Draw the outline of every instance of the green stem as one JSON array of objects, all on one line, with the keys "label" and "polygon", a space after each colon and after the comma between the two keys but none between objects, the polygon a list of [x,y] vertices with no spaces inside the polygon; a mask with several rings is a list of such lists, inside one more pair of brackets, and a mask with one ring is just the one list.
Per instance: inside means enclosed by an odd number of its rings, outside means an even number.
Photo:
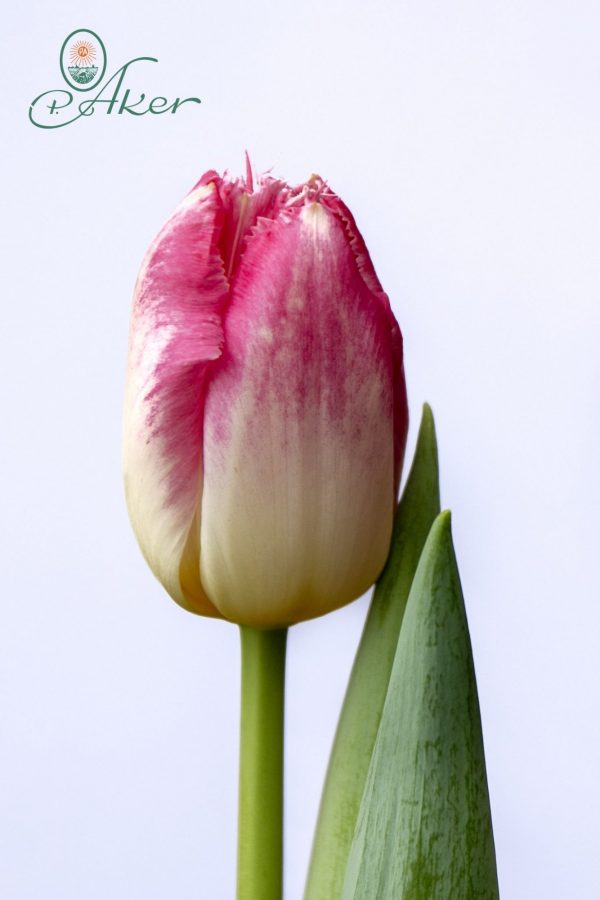
[{"label": "green stem", "polygon": [[283,850],[283,745],[286,629],[268,631],[241,626],[241,726],[238,837],[238,871],[237,900],[282,900]]}]

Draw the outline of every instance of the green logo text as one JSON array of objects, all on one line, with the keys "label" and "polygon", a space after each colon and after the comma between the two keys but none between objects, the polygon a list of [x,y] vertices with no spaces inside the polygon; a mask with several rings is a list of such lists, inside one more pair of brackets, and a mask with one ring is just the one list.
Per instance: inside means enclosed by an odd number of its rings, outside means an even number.
[{"label": "green logo text", "polygon": [[[46,91],[35,98],[29,107],[29,118],[32,124],[39,128],[50,129],[64,127],[82,118],[91,116],[97,110],[106,114],[140,116],[149,115],[175,114],[185,103],[201,104],[200,98],[194,97],[169,99],[163,96],[148,97],[144,92],[133,94],[127,86],[127,74],[135,64],[159,62],[156,57],[140,56],[128,61],[105,81],[104,77],[107,66],[107,54],[103,43],[97,34],[88,29],[78,29],[70,34],[63,43],[60,55],[61,74],[70,89],[59,88]],[[96,91],[93,96],[81,98],[78,93]]]}]

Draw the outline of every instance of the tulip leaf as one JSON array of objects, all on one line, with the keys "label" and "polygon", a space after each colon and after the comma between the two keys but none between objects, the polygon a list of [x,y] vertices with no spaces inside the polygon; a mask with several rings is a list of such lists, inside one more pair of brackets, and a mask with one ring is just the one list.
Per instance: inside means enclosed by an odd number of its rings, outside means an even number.
[{"label": "tulip leaf", "polygon": [[342,900],[496,900],[498,893],[494,847],[477,690],[468,627],[450,529],[450,513],[441,513],[432,526],[410,591],[377,738],[373,752],[342,892]]},{"label": "tulip leaf", "polygon": [[362,795],[380,721],[407,599],[421,552],[432,523],[440,510],[437,447],[432,410],[425,404],[413,462],[396,516],[390,554],[385,568],[377,584],[353,667],[335,738],[322,797],[304,900],[339,900]]}]

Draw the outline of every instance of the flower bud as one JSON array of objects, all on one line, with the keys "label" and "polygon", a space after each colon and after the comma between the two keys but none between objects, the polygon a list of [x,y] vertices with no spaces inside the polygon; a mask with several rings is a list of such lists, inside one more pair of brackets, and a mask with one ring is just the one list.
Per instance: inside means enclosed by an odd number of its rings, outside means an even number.
[{"label": "flower bud", "polygon": [[148,250],[136,284],[131,325],[124,423],[124,459],[127,503],[133,527],[148,564],[174,600],[191,611],[261,628],[283,627],[331,611],[362,595],[378,577],[388,552],[407,428],[407,410],[400,331],[350,211],[317,175],[296,188],[272,177],[234,179],[207,172],[172,214]]}]

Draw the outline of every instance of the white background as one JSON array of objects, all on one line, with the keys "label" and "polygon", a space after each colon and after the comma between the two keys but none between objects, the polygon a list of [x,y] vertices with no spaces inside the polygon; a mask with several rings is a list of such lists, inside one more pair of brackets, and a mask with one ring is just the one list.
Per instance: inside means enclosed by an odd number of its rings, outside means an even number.
[{"label": "white background", "polygon": [[[130,297],[144,249],[175,205],[207,167],[241,172],[245,147],[257,165],[297,183],[316,170],[343,196],[356,217],[404,332],[411,412],[410,453],[423,399],[432,402],[439,432],[443,501],[451,510],[476,659],[503,900],[598,900],[599,630],[598,593],[600,256],[600,9],[596,2],[553,0],[249,3],[170,0],[160,12],[139,1],[47,4],[32,0],[5,11],[1,53],[3,145],[2,186],[2,595],[0,649],[0,896],[9,900],[229,900],[234,894],[238,706],[238,638],[235,627],[187,615],[170,600],[146,568],[128,525],[120,474],[121,411]],[[287,739],[286,900],[300,900],[323,774],[339,705],[366,609],[365,599],[331,616],[293,629],[290,636]],[[130,84],[153,95],[202,97],[202,107],[187,105],[175,116],[118,117],[101,112],[58,131],[37,130],[26,120],[30,100],[61,83],[57,54],[66,35],[77,27],[93,28],[105,40],[110,72],[136,55],[158,56]]]}]

